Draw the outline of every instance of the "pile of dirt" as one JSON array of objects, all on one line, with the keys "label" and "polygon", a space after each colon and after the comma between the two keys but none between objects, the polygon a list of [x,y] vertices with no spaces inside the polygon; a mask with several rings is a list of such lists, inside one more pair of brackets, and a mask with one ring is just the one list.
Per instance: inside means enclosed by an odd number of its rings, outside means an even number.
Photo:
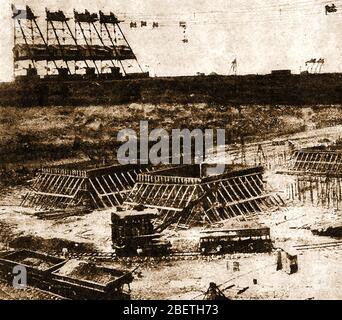
[{"label": "pile of dirt", "polygon": [[41,259],[32,257],[27,257],[19,262],[22,263],[22,264],[33,267],[36,269],[41,270],[46,270],[54,266],[54,263],[50,262],[46,260]]},{"label": "pile of dirt", "polygon": [[101,267],[100,267],[93,263],[89,263],[81,261],[74,260],[70,260],[55,273],[62,276],[66,276],[82,280],[94,282],[99,283],[105,285],[112,280],[114,280],[113,275],[107,270]]},{"label": "pile of dirt", "polygon": [[327,236],[334,237],[342,237],[342,220],[338,220],[340,221],[335,221],[330,223],[318,224],[314,225],[316,226],[311,226],[310,229],[313,235]]},{"label": "pile of dirt", "polygon": [[33,178],[35,175],[37,171],[35,170],[30,170],[25,167],[21,166],[15,169],[2,168],[0,171],[0,185],[1,189],[5,189],[3,188],[9,186],[23,185],[27,185],[27,181]]},{"label": "pile of dirt", "polygon": [[2,247],[6,248],[8,244],[13,238],[13,227],[12,227],[5,223],[2,223],[0,220],[0,248]]},{"label": "pile of dirt", "polygon": [[81,253],[82,252],[95,252],[95,249],[93,245],[88,243],[80,243],[58,238],[49,239],[45,239],[40,237],[30,236],[20,236],[10,241],[9,246],[15,249],[27,249],[45,252],[62,252],[62,248],[67,248],[71,252]]},{"label": "pile of dirt", "polygon": [[[6,229],[0,229],[0,242],[15,248],[26,248],[40,251],[49,252],[53,254],[61,252],[62,248],[68,248],[69,252],[76,252],[74,253],[100,251],[111,252],[112,248],[110,218],[109,212],[94,211],[86,215],[70,216],[57,219],[41,219],[34,215],[34,211],[14,206],[0,207],[0,226],[4,225]],[[11,203],[10,199],[6,202]]]}]

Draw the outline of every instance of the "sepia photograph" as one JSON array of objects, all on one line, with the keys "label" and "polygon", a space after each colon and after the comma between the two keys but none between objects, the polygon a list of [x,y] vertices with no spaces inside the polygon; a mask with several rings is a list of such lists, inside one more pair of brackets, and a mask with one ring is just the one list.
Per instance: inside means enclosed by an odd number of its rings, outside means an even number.
[{"label": "sepia photograph", "polygon": [[[122,318],[137,316],[153,318],[175,315],[218,315],[223,313],[221,300],[342,300],[342,0],[37,0],[0,0],[0,300],[107,300],[126,301],[121,310]],[[155,300],[170,302],[163,309],[153,304]],[[152,301],[144,307],[135,306],[134,301]]]}]

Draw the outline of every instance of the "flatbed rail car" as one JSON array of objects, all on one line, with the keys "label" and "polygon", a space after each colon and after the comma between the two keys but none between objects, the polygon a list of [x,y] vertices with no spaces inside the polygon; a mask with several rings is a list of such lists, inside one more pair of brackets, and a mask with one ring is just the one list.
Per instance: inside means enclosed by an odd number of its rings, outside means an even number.
[{"label": "flatbed rail car", "polygon": [[259,228],[228,229],[222,230],[213,230],[203,231],[199,243],[200,250],[202,254],[212,254],[235,253],[239,252],[243,253],[258,252],[268,252],[272,250],[272,244],[270,236],[270,228],[266,227],[261,227]]},{"label": "flatbed rail car", "polygon": [[129,286],[133,279],[132,271],[104,267],[95,265],[94,263],[77,260],[68,260],[29,250],[19,250],[1,256],[0,261],[0,273],[3,278],[11,284],[13,280],[13,268],[18,265],[25,266],[27,273],[27,285],[54,293],[69,299],[82,300],[90,299],[113,300],[117,299],[124,300],[130,299],[130,295],[128,291],[124,292],[124,286]]}]

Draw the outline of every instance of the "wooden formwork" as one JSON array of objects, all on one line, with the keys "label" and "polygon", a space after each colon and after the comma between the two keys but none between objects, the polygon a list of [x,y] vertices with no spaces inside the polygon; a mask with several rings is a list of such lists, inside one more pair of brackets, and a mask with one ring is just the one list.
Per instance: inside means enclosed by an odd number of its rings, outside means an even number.
[{"label": "wooden formwork", "polygon": [[29,192],[25,195],[21,205],[42,210],[57,209],[63,209],[80,206],[84,206],[98,209],[114,207],[122,204],[127,194],[134,185],[138,174],[149,171],[149,166],[141,166],[127,165],[125,166],[113,166],[88,170],[73,170],[58,168],[50,168],[42,169],[31,186]]},{"label": "wooden formwork", "polygon": [[279,206],[284,204],[281,198],[273,192],[268,191],[266,183],[262,179],[263,171],[261,167],[257,167],[207,178],[182,177],[162,175],[144,174],[139,175],[135,184],[124,203],[132,207],[142,205],[145,207],[158,209],[159,213],[158,224],[157,230],[161,230],[174,223],[188,226],[197,222],[201,222],[214,223],[232,218],[236,218],[245,220],[248,215],[258,212],[261,212],[275,206]]},{"label": "wooden formwork", "polygon": [[331,150],[321,151],[313,149],[303,149],[305,150],[300,150],[294,153],[289,170],[290,174],[297,174],[299,175],[308,173],[311,175],[319,175],[342,176],[342,151],[335,150]]},{"label": "wooden formwork", "polygon": [[287,170],[278,172],[287,174],[295,177],[295,179],[286,185],[286,192],[289,200],[298,200],[305,203],[322,207],[340,209],[342,204],[342,194],[341,190],[342,180],[342,150],[327,149],[323,150],[315,148],[309,148],[300,150],[295,152]]},{"label": "wooden formwork", "polygon": [[328,208],[334,208],[337,210],[341,209],[342,205],[342,179],[337,177],[311,176],[300,176],[296,177],[295,181],[287,184],[286,187],[286,191],[288,199],[293,200],[298,200],[304,203],[310,204],[316,206]]}]

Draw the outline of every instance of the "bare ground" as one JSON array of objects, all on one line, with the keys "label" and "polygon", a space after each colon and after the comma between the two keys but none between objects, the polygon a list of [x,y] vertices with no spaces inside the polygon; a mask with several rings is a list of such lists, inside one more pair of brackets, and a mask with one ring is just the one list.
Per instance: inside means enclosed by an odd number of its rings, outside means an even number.
[{"label": "bare ground", "polygon": [[[192,258],[181,260],[160,261],[141,263],[139,270],[142,276],[136,276],[132,286],[132,299],[201,299],[210,282],[221,284],[222,289],[234,284],[232,288],[224,291],[227,296],[234,299],[342,299],[342,269],[340,263],[342,256],[341,246],[332,248],[317,249],[298,252],[299,272],[290,276],[282,271],[276,271],[276,258],[275,253],[267,254],[239,254],[220,256],[214,259]],[[58,221],[40,220],[33,216],[20,212],[17,207],[2,206],[0,210],[0,224],[6,226],[10,232],[9,239],[26,235],[71,240],[77,242],[95,243],[98,250],[105,251],[110,251],[110,214],[106,212],[96,212],[83,216],[67,218]],[[271,227],[273,240],[276,246],[287,248],[295,244],[307,244],[334,241],[332,238],[315,236],[308,229],[300,229],[304,225],[319,221],[336,218],[336,212],[314,208],[297,206],[288,209],[260,215],[260,219]],[[191,231],[169,232],[169,236],[177,248],[181,250],[185,243],[188,250],[195,249],[200,229],[195,229]],[[240,265],[240,271],[233,271],[232,265],[233,261],[238,261]],[[133,268],[132,263],[121,264],[122,267]],[[249,287],[244,293],[238,294],[239,289]],[[257,284],[253,284],[253,279],[257,279]]]},{"label": "bare ground", "polygon": [[[195,259],[142,263],[139,268],[142,277],[137,275],[132,285],[132,299],[201,299],[210,282],[222,283],[221,290],[233,285],[235,286],[223,292],[232,299],[342,299],[342,286],[341,247],[317,249],[298,252],[299,271],[295,274],[289,275],[282,271],[275,271],[275,254],[228,255],[207,260]],[[110,214],[106,212],[94,212],[88,215],[66,218],[59,220],[42,220],[19,208],[21,197],[26,190],[26,186],[1,188],[0,211],[0,250],[5,249],[12,240],[22,236],[41,237],[45,239],[61,239],[88,244],[94,244],[96,249],[103,251],[110,251]],[[260,215],[259,220],[270,226],[272,238],[276,246],[287,248],[297,244],[322,243],[337,240],[327,237],[314,236],[306,227],[323,221],[334,221],[341,218],[340,212],[302,205],[298,203],[290,203],[287,209],[278,210]],[[177,249],[195,249],[200,230],[195,230],[176,232],[171,231],[167,234]],[[341,133],[341,125],[336,127],[317,130],[310,134],[312,142],[320,137],[335,137]],[[281,191],[282,179],[278,176],[267,174],[268,179],[276,189]],[[38,299],[37,295],[27,296],[11,291],[11,295],[18,299]],[[232,271],[232,261],[239,261],[241,271]],[[307,139],[307,134],[298,135],[298,139]],[[0,298],[6,299],[6,293],[0,292]],[[132,268],[133,264],[124,264],[123,267]],[[248,287],[243,293],[238,294],[239,290]],[[253,284],[253,279],[257,279],[257,284]]]}]

